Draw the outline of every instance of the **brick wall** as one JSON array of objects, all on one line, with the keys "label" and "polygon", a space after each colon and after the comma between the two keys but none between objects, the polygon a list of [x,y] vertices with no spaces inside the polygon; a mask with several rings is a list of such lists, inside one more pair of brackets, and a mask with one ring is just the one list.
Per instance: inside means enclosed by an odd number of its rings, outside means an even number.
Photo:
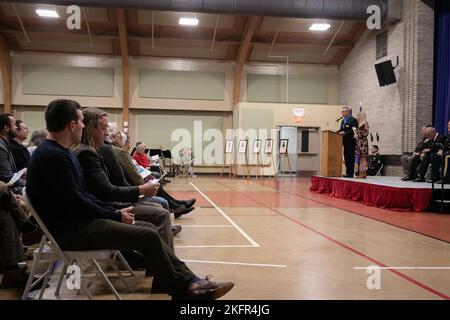
[{"label": "brick wall", "polygon": [[[367,30],[360,39],[339,69],[338,78],[338,94],[339,104],[352,106],[354,110],[358,111],[360,101],[363,106],[363,110],[367,114],[370,130],[374,137],[378,132],[380,139],[379,143],[374,139],[374,144],[378,144],[382,153],[387,154],[402,154],[402,121],[403,114],[402,109],[402,74],[398,71],[403,69],[403,42],[404,34],[403,21],[390,27],[388,31],[388,55],[378,60],[376,58],[376,35],[386,30],[374,31]],[[399,82],[390,86],[380,87],[378,81],[374,64],[391,59],[395,65],[397,55],[400,59],[400,66],[395,73]]]},{"label": "brick wall", "polygon": [[[403,17],[401,21],[388,26],[384,26],[382,30],[367,30],[362,36],[343,64],[339,67],[338,80],[338,94],[339,104],[350,105],[355,109],[359,111],[359,102],[363,103],[363,109],[367,114],[371,133],[375,136],[378,132],[380,139],[379,143],[375,140],[372,144],[378,144],[382,154],[397,155],[412,151],[416,145],[419,131],[421,127],[431,123],[432,119],[433,84],[434,10],[430,5],[425,3],[421,0],[406,0],[403,5]],[[398,55],[400,60],[400,65],[395,71],[398,83],[384,87],[379,86],[374,64],[391,59],[395,66]],[[376,35],[388,30],[388,56],[376,60]],[[399,168],[386,168],[386,174],[401,174]]]}]

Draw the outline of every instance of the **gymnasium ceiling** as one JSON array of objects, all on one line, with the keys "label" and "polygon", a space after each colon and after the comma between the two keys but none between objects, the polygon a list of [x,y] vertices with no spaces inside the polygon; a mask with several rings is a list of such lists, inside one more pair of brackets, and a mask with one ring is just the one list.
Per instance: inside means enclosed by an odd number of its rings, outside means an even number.
[{"label": "gymnasium ceiling", "polygon": [[[251,17],[234,15],[156,11],[145,10],[134,8],[124,8],[125,39],[128,44],[129,57],[170,57],[237,61],[240,46],[244,41]],[[4,2],[0,2],[0,33],[6,40],[10,50],[21,52],[48,52],[94,54],[121,56],[118,13],[116,8],[82,7],[82,19],[81,30],[69,30],[66,26],[66,7],[62,6]],[[282,57],[289,56],[289,61],[294,63],[340,65],[345,59],[365,29],[365,23],[356,21],[325,20],[332,27],[326,32],[309,31],[309,27],[314,23],[323,23],[324,19],[303,19],[272,17],[259,17],[257,21],[256,29],[252,37],[246,59],[247,62],[276,62],[287,61]],[[44,18],[37,15],[35,9],[55,9],[61,18]],[[177,24],[180,17],[196,17],[199,21],[198,26],[184,26]],[[269,52],[275,38],[270,57]]]}]

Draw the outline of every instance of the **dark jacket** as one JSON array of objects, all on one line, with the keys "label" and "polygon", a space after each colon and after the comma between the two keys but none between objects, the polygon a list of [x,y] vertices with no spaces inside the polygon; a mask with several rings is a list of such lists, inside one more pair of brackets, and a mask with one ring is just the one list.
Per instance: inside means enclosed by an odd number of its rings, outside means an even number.
[{"label": "dark jacket", "polygon": [[0,138],[0,180],[6,183],[9,181],[17,170],[13,155],[12,154],[10,150],[8,141],[7,141],[2,138]]},{"label": "dark jacket", "polygon": [[383,161],[382,156],[378,153],[376,154],[372,154],[368,156],[368,164],[367,173],[369,176],[373,176],[376,175],[382,166],[383,165]]},{"label": "dark jacket", "polygon": [[117,158],[116,154],[113,150],[113,145],[106,143],[99,148],[98,152],[102,157],[104,161],[110,177],[110,181],[113,185],[122,186],[131,186],[126,179],[124,172]]},{"label": "dark jacket", "polygon": [[[14,157],[10,151],[9,142],[0,137],[0,181],[7,183],[10,181],[14,174],[18,171],[14,159]],[[26,180],[20,179],[12,186],[10,186],[12,192],[17,194],[21,194],[23,188],[26,184]]]},{"label": "dark jacket", "polygon": [[30,154],[28,150],[25,146],[18,142],[12,139],[11,138],[8,142],[9,144],[10,150],[14,158],[15,163],[16,167],[16,170],[19,171],[24,168],[28,167],[28,163],[30,159]]},{"label": "dark jacket", "polygon": [[[429,147],[429,149],[436,151],[439,150],[443,150],[445,151],[445,147],[447,143],[447,137],[440,134],[438,134],[435,138],[434,140],[430,139],[431,141]],[[444,148],[442,148],[443,146]]]},{"label": "dark jacket", "polygon": [[101,200],[111,202],[126,202],[137,203],[139,196],[139,187],[119,186],[111,183],[111,176],[105,164],[103,157],[93,148],[82,144],[75,149],[75,153],[81,165],[86,183],[87,190]]},{"label": "dark jacket", "polygon": [[420,153],[425,149],[429,148],[431,144],[432,140],[429,138],[422,138],[419,142],[414,151],[414,153]]},{"label": "dark jacket", "polygon": [[356,140],[354,137],[354,133],[355,135],[353,128],[358,129],[358,122],[354,117],[350,117],[347,123],[345,123],[345,119],[343,120],[342,120],[340,128],[338,132],[343,132],[345,133],[343,139],[344,146],[345,145],[356,145]]},{"label": "dark jacket", "polygon": [[73,152],[61,146],[53,140],[45,140],[35,151],[30,160],[27,173],[27,192],[34,207],[46,225],[52,233],[59,234],[70,228],[72,221],[100,219],[111,219],[117,221],[121,221],[122,217],[120,212],[115,210],[111,205],[101,201],[87,192],[81,168],[79,163]]}]

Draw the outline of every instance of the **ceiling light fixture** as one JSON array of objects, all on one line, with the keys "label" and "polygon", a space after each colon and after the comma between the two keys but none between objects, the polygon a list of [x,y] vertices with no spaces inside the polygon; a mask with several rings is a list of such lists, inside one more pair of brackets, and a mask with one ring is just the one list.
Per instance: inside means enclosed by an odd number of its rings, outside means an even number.
[{"label": "ceiling light fixture", "polygon": [[194,18],[180,18],[179,20],[179,24],[181,25],[185,25],[194,26],[198,25],[199,21],[198,19]]},{"label": "ceiling light fixture", "polygon": [[59,18],[59,14],[54,10],[42,9],[36,9],[36,13],[40,16],[42,17],[53,18]]},{"label": "ceiling light fixture", "polygon": [[331,26],[330,24],[324,23],[314,23],[309,29],[309,30],[314,31],[327,31]]}]

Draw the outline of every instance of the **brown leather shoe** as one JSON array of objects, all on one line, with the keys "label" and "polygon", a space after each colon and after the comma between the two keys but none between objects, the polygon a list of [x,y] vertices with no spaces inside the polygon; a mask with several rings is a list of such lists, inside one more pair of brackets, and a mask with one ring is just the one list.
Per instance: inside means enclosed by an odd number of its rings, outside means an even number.
[{"label": "brown leather shoe", "polygon": [[187,208],[183,206],[181,206],[174,211],[174,215],[175,219],[177,219],[181,217],[181,216],[186,214],[194,210],[195,208],[196,207],[191,207]]},{"label": "brown leather shoe", "polygon": [[22,234],[22,241],[23,245],[27,246],[35,244],[41,241],[41,240],[43,233],[39,226],[36,226],[35,230],[25,233]]},{"label": "brown leather shoe", "polygon": [[173,225],[172,228],[173,236],[175,236],[181,232],[182,228],[182,226],[180,225]]},{"label": "brown leather shoe", "polygon": [[211,277],[207,276],[206,278],[195,282],[191,284],[188,290],[188,293],[186,297],[180,297],[181,299],[192,300],[214,300],[219,298],[223,296],[231,290],[234,286],[234,282],[227,282],[219,283],[210,281]]}]

